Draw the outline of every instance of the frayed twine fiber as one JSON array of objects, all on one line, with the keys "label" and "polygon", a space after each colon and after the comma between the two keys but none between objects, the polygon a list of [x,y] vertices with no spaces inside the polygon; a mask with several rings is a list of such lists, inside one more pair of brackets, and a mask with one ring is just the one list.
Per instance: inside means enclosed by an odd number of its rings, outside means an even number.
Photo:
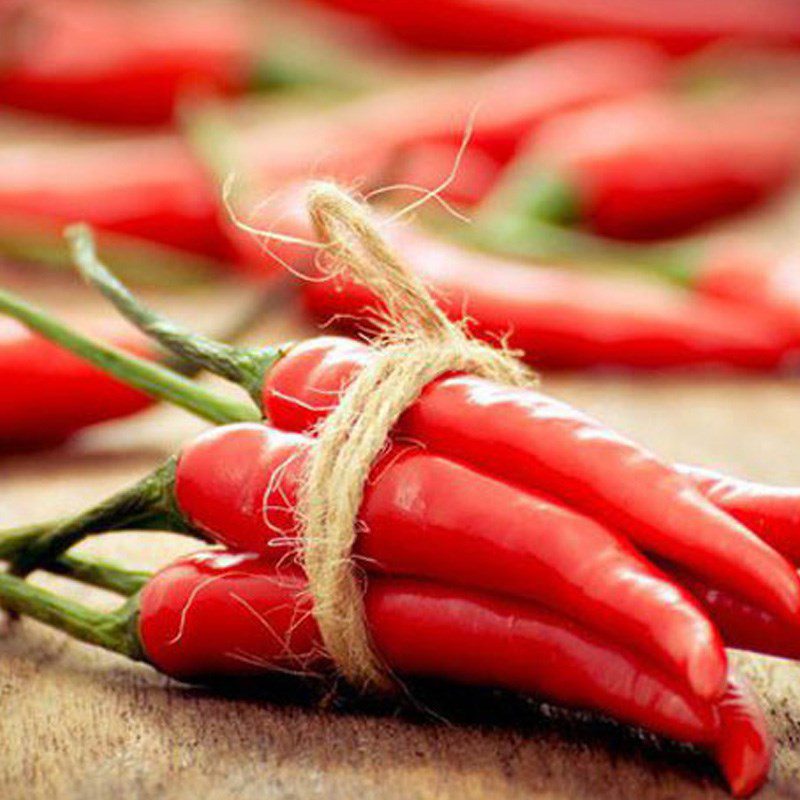
[{"label": "frayed twine fiber", "polygon": [[395,688],[395,683],[373,649],[365,621],[362,586],[351,558],[365,482],[391,431],[405,409],[415,401],[428,383],[450,371],[468,372],[512,386],[531,386],[535,376],[509,353],[470,338],[459,324],[452,323],[435,303],[420,279],[397,259],[379,233],[368,208],[331,183],[313,183],[306,202],[319,241],[324,244],[325,268],[333,272],[346,270],[353,279],[369,288],[384,304],[387,311],[383,334],[375,345],[376,355],[348,386],[334,411],[321,424],[299,497],[300,518],[303,522],[302,559],[314,605],[314,613],[325,647],[344,678],[358,689],[386,691]]}]

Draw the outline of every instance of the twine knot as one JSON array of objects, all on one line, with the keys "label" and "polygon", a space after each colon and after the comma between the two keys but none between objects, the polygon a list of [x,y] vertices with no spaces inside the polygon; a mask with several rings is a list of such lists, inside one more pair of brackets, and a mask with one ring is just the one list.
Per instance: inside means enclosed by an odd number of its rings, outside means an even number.
[{"label": "twine knot", "polygon": [[415,402],[426,385],[447,372],[466,372],[511,386],[531,386],[535,375],[508,352],[470,338],[462,326],[449,320],[416,274],[403,265],[381,236],[370,210],[332,183],[313,183],[307,197],[308,210],[318,238],[323,245],[324,269],[331,272],[344,271],[378,297],[386,310],[382,333],[375,345],[375,358],[348,384],[336,408],[320,425],[299,497],[300,518],[303,522],[301,559],[308,581],[315,615],[324,645],[343,677],[357,688],[386,691],[394,688],[394,681],[373,648],[364,616],[363,587],[352,559],[357,519],[363,498],[364,487],[375,459],[381,454],[390,433],[405,409]]}]

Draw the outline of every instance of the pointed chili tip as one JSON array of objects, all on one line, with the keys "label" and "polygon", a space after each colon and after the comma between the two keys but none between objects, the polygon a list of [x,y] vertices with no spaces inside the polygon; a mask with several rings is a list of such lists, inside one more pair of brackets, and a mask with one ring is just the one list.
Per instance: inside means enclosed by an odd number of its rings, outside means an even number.
[{"label": "pointed chili tip", "polygon": [[701,642],[688,657],[686,667],[687,679],[692,690],[702,699],[710,701],[719,699],[725,692],[728,666],[726,654],[721,639],[715,634],[715,641],[709,642]]}]

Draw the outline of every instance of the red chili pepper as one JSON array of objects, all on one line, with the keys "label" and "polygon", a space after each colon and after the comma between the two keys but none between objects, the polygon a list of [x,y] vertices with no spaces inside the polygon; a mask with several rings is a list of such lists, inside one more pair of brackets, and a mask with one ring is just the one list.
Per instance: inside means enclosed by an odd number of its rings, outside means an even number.
[{"label": "red chili pepper", "polygon": [[[488,255],[465,252],[457,247],[406,231],[392,240],[397,252],[419,274],[451,317],[467,319],[472,333],[490,341],[505,339],[511,348],[520,349],[529,363],[539,368],[578,369],[605,365],[638,369],[686,368],[699,365],[755,370],[780,368],[796,348],[795,342],[781,326],[759,316],[743,316],[738,307],[679,289],[636,278],[593,276],[566,269],[512,263]],[[342,275],[327,281],[302,284],[304,307],[315,319],[327,323],[332,320],[343,330],[369,331],[376,301],[368,292]]]},{"label": "red chili pepper", "polygon": [[652,239],[684,233],[718,218],[751,208],[787,186],[800,166],[800,104],[794,91],[774,94],[761,92],[760,96],[698,105],[657,96],[608,104],[564,115],[547,123],[534,138],[527,157],[527,174],[516,164],[505,192],[516,212],[559,223],[580,224],[600,235],[624,239]]},{"label": "red chili pepper", "polygon": [[3,61],[0,65],[0,104],[48,114],[56,114],[85,121],[130,125],[148,125],[171,120],[182,93],[201,90],[227,94],[243,89],[252,57],[251,28],[247,17],[236,4],[151,3],[146,5],[92,0],[16,0],[0,13],[4,37]]},{"label": "red chili pepper", "polygon": [[730,679],[726,694],[717,706],[722,734],[714,749],[716,758],[735,797],[748,797],[760,788],[767,779],[774,747],[765,717],[750,687],[739,679]]},{"label": "red chili pepper", "polygon": [[775,615],[756,607],[717,588],[712,587],[682,571],[668,568],[673,578],[697,598],[722,633],[726,646],[800,661],[800,621],[778,619]]},{"label": "red chili pepper", "polygon": [[[0,319],[0,380],[6,388],[0,395],[0,450],[54,446],[88,426],[134,414],[152,405],[155,400],[178,393],[187,399],[201,395],[205,398],[196,409],[204,414],[214,408],[208,418],[221,422],[232,418],[253,419],[251,411],[204,390],[182,376],[196,373],[199,369],[189,361],[163,357],[164,353],[133,329],[116,326],[94,326],[101,339],[91,339],[66,327],[51,317],[0,290],[0,311],[18,315],[30,325],[26,328],[11,319]],[[223,334],[224,339],[236,339],[249,329],[262,314],[266,304],[263,298],[238,316]],[[126,375],[136,374],[137,389],[109,374],[115,364],[126,365]],[[138,356],[133,364],[127,359]],[[165,394],[162,387],[171,386]]]},{"label": "red chili pepper", "polygon": [[[783,327],[759,316],[742,316],[738,307],[657,283],[589,275],[577,271],[528,265],[464,250],[408,226],[383,229],[394,250],[419,274],[442,306],[453,318],[468,320],[472,333],[494,342],[502,337],[534,366],[546,368],[583,368],[602,365],[655,369],[701,365],[721,365],[747,369],[774,369],[784,363],[797,344]],[[368,327],[377,301],[369,292],[343,275],[330,280],[305,282],[302,286],[304,306],[318,320],[361,331]],[[314,238],[300,197],[305,188],[296,184],[278,194],[247,220],[254,228],[308,240]],[[276,257],[312,274],[314,250],[300,245],[259,240],[250,233],[239,231],[234,243],[240,251],[242,264],[251,274],[268,274]]]},{"label": "red chili pepper", "polygon": [[739,521],[793,564],[800,565],[800,490],[792,487],[780,487],[746,480],[722,474],[709,469],[678,464],[678,470],[688,477],[697,488],[713,503]]},{"label": "red chili pepper", "polygon": [[800,12],[791,0],[740,0],[735,5],[725,0],[707,0],[700,4],[687,0],[652,0],[645,4],[632,0],[574,0],[568,4],[552,0],[433,0],[422,5],[401,0],[383,0],[379,4],[368,0],[317,0],[336,9],[364,16],[402,40],[417,46],[434,49],[503,52],[522,50],[547,42],[584,37],[613,35],[652,40],[676,55],[695,50],[711,42],[730,39],[769,44],[800,45]]},{"label": "red chili pepper", "polygon": [[667,63],[657,50],[641,43],[617,40],[568,43],[526,54],[477,75],[379,93],[337,108],[322,118],[291,120],[277,126],[272,118],[236,135],[235,149],[241,168],[250,180],[266,181],[266,188],[315,173],[334,176],[346,183],[372,174],[369,165],[385,160],[385,153],[401,148],[432,144],[459,145],[472,118],[470,148],[500,162],[508,161],[522,142],[544,121],[567,110],[661,86],[667,81]]},{"label": "red chili pepper", "polygon": [[141,135],[136,137],[64,143],[11,143],[0,147],[0,211],[7,227],[16,218],[23,224],[43,224],[60,229],[68,222],[87,221],[100,229],[154,241],[180,249],[220,258],[231,254],[218,219],[218,212],[211,182],[193,158],[184,142],[172,135]]},{"label": "red chili pepper", "polygon": [[[6,388],[0,393],[0,450],[58,445],[80,430],[94,424],[131,415],[143,410],[153,403],[150,398],[55,344],[31,333],[13,320],[0,320],[0,379]],[[135,332],[117,331],[115,336],[105,338],[128,351],[151,358],[155,351],[145,338]]]}]

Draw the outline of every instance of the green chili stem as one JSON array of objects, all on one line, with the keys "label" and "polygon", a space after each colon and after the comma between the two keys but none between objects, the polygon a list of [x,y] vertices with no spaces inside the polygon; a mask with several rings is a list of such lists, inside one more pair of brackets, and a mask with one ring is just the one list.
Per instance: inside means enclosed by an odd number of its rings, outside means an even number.
[{"label": "green chili stem", "polygon": [[254,421],[260,418],[257,412],[249,406],[231,399],[221,396],[154,362],[138,358],[119,349],[84,336],[65,325],[46,312],[28,303],[9,292],[0,290],[0,312],[16,319],[27,327],[127,383],[154,397],[172,402],[205,419],[218,423],[241,421]]},{"label": "green chili stem", "polygon": [[48,528],[33,526],[21,531],[12,531],[0,540],[0,554],[7,557],[6,553],[12,552],[12,574],[24,576],[42,566],[48,565],[64,552],[90,534],[126,528],[146,527],[179,530],[183,527],[174,511],[171,488],[173,483],[176,460],[172,458],[162,466],[139,481],[89,509],[71,518],[58,520]]},{"label": "green chili stem", "polygon": [[[47,565],[47,570],[54,573],[71,577],[76,580],[127,595],[135,593],[148,578],[150,573],[135,571],[128,571],[102,561],[95,561],[65,553]],[[64,524],[68,520],[64,518],[52,522],[26,526],[0,535],[0,560],[9,560],[34,542],[39,537]]]},{"label": "green chili stem", "polygon": [[47,570],[52,573],[68,577],[76,581],[110,591],[128,597],[132,596],[142,589],[153,574],[146,571],[124,569],[110,562],[65,554],[49,565]]},{"label": "green chili stem", "polygon": [[679,245],[637,245],[609,241],[593,234],[510,213],[504,216],[494,215],[478,221],[467,229],[454,230],[450,227],[448,232],[467,246],[516,259],[536,261],[551,260],[577,268],[582,267],[591,268],[599,265],[617,270],[646,272],[677,285],[690,288],[693,283],[700,247],[694,243],[683,242]]},{"label": "green chili stem", "polygon": [[[128,596],[136,593],[150,577],[150,573],[143,571],[128,570],[104,561],[67,554],[63,554],[47,565],[47,571],[68,577],[74,580]],[[0,536],[0,560],[9,560],[35,541],[39,537],[56,527],[64,524],[69,518],[63,518],[54,522],[25,526]]]},{"label": "green chili stem", "polygon": [[260,349],[244,348],[221,343],[194,333],[176,324],[143,305],[98,260],[91,231],[84,225],[70,226],[66,233],[71,245],[75,262],[84,277],[104,294],[126,318],[154,339],[184,359],[191,361],[244,387],[259,404],[264,374],[286,351],[280,347],[271,347]]},{"label": "green chili stem", "polygon": [[11,611],[31,617],[45,624],[65,632],[74,638],[126,656],[135,660],[146,660],[136,630],[138,611],[138,599],[135,594],[117,610],[110,613],[100,612],[36,586],[18,577],[0,573],[0,605]]},{"label": "green chili stem", "polygon": [[376,68],[373,58],[368,62],[362,58],[354,57],[351,51],[333,45],[322,37],[310,35],[293,26],[281,36],[277,36],[269,45],[267,56],[256,62],[251,74],[250,87],[253,91],[273,90],[324,89],[328,97],[332,91],[345,96],[379,87],[392,77],[392,70]]}]

